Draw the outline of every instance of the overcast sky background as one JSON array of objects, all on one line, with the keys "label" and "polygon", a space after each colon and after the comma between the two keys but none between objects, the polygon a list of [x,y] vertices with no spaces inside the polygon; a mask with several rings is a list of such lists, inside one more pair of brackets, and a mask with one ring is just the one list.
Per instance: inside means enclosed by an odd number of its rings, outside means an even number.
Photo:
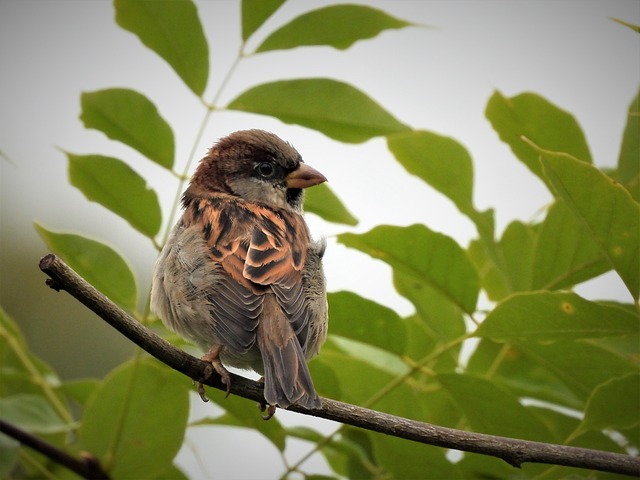
[{"label": "overcast sky background", "polygon": [[[496,88],[509,97],[525,91],[536,92],[575,116],[585,132],[597,166],[615,167],[628,107],[640,84],[640,43],[638,34],[606,18],[615,17],[640,25],[639,0],[485,1],[364,1],[402,19],[435,28],[414,27],[386,32],[372,40],[359,42],[345,52],[318,46],[263,54],[243,60],[219,100],[222,106],[253,85],[273,80],[306,77],[330,77],[345,81],[364,91],[404,123],[455,138],[467,148],[475,161],[475,203],[479,209],[495,208],[499,234],[511,220],[540,218],[540,211],[551,199],[545,188],[502,144],[484,116],[485,105]],[[47,251],[32,228],[36,219],[49,229],[79,232],[111,244],[130,261],[137,274],[140,291],[146,291],[156,253],[148,241],[113,214],[88,201],[67,182],[66,158],[58,148],[78,154],[95,153],[123,158],[148,179],[159,194],[165,213],[172,203],[177,185],[175,179],[128,148],[84,128],[78,118],[80,92],[113,87],[135,88],[149,97],[172,126],[176,139],[176,170],[183,169],[205,110],[164,61],[115,24],[111,1],[24,1],[0,0],[0,149],[13,163],[1,160],[0,223],[0,302],[22,325],[31,346],[65,376],[103,375],[130,350],[129,344],[64,295],[55,295],[45,288],[36,261]],[[383,138],[356,145],[344,145],[318,133],[265,117],[237,112],[216,112],[207,127],[204,141],[196,147],[199,159],[217,138],[239,129],[264,127],[296,145],[306,162],[327,175],[331,186],[361,223],[354,230],[364,232],[379,224],[407,225],[419,222],[455,238],[463,247],[476,235],[472,225],[442,196],[405,172],[388,152]],[[197,429],[179,459],[194,478],[273,478],[283,471],[275,449],[252,433]],[[309,216],[312,233],[329,237],[326,270],[330,291],[349,289],[409,314],[412,307],[394,293],[388,267],[336,244],[332,236],[347,229]],[[213,98],[240,47],[240,2],[222,0],[197,3],[210,46],[211,74],[205,99]],[[289,1],[261,28],[245,49],[251,52],[268,33],[301,13],[333,2]],[[612,274],[581,285],[578,292],[590,298],[629,299],[621,282]],[[256,461],[231,462],[239,450],[247,447],[247,455]],[[282,422],[299,422],[299,416],[277,413]],[[195,414],[211,413],[213,406],[196,404]],[[196,463],[193,450],[199,452],[203,465]],[[308,446],[300,444],[296,456]]]}]

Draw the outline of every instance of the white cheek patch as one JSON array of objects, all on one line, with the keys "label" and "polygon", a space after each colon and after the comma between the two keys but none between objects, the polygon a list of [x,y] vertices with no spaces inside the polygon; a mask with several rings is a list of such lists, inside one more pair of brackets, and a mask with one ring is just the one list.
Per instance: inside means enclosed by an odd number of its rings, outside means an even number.
[{"label": "white cheek patch", "polygon": [[282,208],[286,208],[286,190],[271,183],[261,181],[255,178],[243,178],[231,180],[227,183],[234,193],[247,201],[252,202],[265,203]]}]

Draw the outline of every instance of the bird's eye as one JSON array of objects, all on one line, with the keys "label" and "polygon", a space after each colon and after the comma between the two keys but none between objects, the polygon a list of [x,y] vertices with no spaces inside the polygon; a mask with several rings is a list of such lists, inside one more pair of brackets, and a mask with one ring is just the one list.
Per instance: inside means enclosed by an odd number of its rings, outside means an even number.
[{"label": "bird's eye", "polygon": [[275,173],[275,169],[273,164],[269,162],[262,162],[258,164],[256,168],[259,174],[263,177],[267,178],[271,177]]}]

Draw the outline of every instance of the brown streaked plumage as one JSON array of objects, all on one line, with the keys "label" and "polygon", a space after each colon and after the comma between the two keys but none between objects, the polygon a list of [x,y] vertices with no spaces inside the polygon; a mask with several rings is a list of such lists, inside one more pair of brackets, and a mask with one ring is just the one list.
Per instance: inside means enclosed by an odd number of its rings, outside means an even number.
[{"label": "brown streaked plumage", "polygon": [[325,281],[321,262],[325,246],[324,242],[312,242],[302,214],[303,189],[327,181],[324,176],[304,163],[295,149],[275,135],[259,130],[247,130],[234,133],[220,140],[201,161],[183,197],[184,212],[174,229],[157,262],[153,279],[151,306],[167,326],[197,344],[207,352],[203,358],[210,362],[228,385],[230,378],[225,366],[254,370],[264,376],[266,401],[272,414],[276,406],[286,408],[293,403],[315,409],[321,405],[305,362],[317,353],[327,333],[327,311]]}]

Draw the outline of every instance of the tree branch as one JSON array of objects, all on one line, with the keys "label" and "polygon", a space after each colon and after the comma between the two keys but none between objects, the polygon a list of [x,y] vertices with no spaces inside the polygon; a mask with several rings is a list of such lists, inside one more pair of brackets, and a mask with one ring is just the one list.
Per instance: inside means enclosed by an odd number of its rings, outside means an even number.
[{"label": "tree branch", "polygon": [[[436,446],[497,457],[516,467],[527,462],[569,466],[629,475],[640,476],[640,458],[621,454],[568,446],[543,443],[464,431],[424,423],[329,399],[323,397],[321,409],[307,409],[293,404],[289,410],[326,419],[409,440]],[[84,280],[55,255],[50,254],[40,260],[40,269],[50,277],[46,284],[57,290],[65,290],[132,341],[165,364],[189,377],[210,386],[225,391],[227,387],[213,371],[210,365],[176,348],[143,326]],[[259,402],[264,402],[262,384],[232,374],[231,393]]]},{"label": "tree branch", "polygon": [[98,461],[93,455],[86,453],[81,453],[81,459],[77,459],[47,442],[29,433],[6,421],[0,420],[0,432],[12,438],[44,455],[48,458],[65,467],[84,478],[99,480],[108,480],[109,476],[103,471]]}]

